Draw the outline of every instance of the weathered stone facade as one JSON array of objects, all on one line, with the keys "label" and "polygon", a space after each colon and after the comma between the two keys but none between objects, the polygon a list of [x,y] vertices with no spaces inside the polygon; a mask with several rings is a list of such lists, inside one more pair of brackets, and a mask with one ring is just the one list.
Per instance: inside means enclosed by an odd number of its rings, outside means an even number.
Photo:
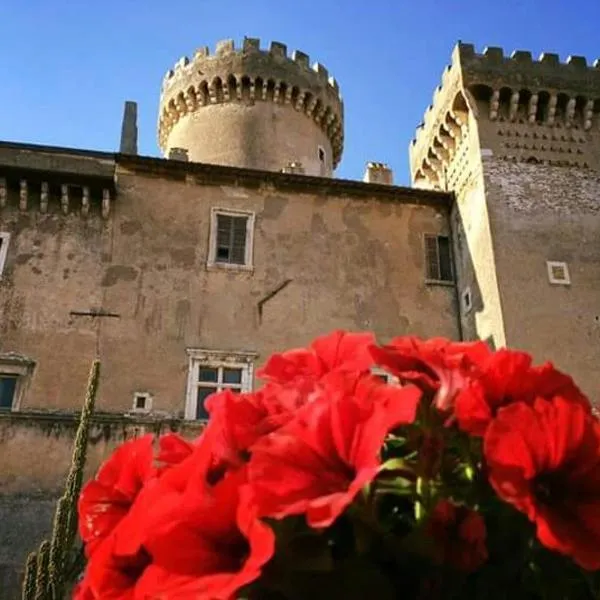
[{"label": "weathered stone facade", "polygon": [[492,338],[496,345],[526,349],[539,360],[550,359],[573,376],[596,403],[600,398],[600,376],[596,367],[599,361],[600,318],[597,307],[600,296],[600,245],[597,234],[600,221],[600,63],[589,66],[583,57],[571,57],[563,64],[555,54],[544,54],[535,62],[529,52],[519,51],[506,58],[500,48],[489,48],[479,55],[470,44],[458,44],[448,68],[410,148],[412,178],[417,187],[452,190],[456,195],[452,221],[462,328],[465,338]]}]

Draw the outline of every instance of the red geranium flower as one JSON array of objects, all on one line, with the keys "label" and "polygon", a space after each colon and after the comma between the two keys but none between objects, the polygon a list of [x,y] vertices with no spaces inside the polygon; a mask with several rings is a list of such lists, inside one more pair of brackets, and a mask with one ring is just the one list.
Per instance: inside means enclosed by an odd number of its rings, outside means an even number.
[{"label": "red geranium flower", "polygon": [[486,545],[486,529],[484,520],[478,513],[464,506],[459,506],[445,499],[441,499],[431,513],[426,529],[429,536],[434,540],[436,557],[439,562],[450,565],[456,569],[465,572],[471,572],[477,569],[487,560],[488,556]]},{"label": "red geranium flower", "polygon": [[560,397],[550,400],[536,399],[532,405],[519,402],[502,408],[487,430],[484,442],[484,453],[490,472],[490,482],[500,497],[527,515],[536,525],[538,538],[545,546],[572,557],[578,564],[587,569],[600,569],[600,423],[581,405]]},{"label": "red geranium flower", "polygon": [[256,518],[256,507],[248,500],[247,475],[246,469],[222,470],[215,478],[210,437],[203,437],[188,457],[164,473],[161,477],[150,480],[138,496],[131,510],[89,560],[84,579],[80,586],[81,593],[91,593],[94,600],[116,599],[147,600],[151,598],[176,598],[180,600],[230,600],[239,588],[256,579],[274,552],[274,537],[272,531]]},{"label": "red geranium flower", "polygon": [[488,425],[500,407],[518,401],[531,404],[536,397],[550,398],[557,395],[591,409],[589,402],[570,377],[556,370],[550,362],[534,368],[531,356],[523,352],[502,349],[491,355],[481,366],[479,375],[460,392],[455,401],[455,415],[461,429],[473,435],[483,436]]},{"label": "red geranium flower", "polygon": [[90,557],[101,541],[108,536],[115,527],[128,512],[146,481],[157,474],[153,464],[153,436],[149,434],[142,437],[125,443],[116,449],[110,458],[103,464],[95,478],[84,486],[78,502],[79,524],[79,533],[86,546],[86,555]]},{"label": "red geranium flower", "polygon": [[386,368],[403,382],[413,383],[429,394],[435,394],[434,403],[438,409],[445,412],[451,408],[456,394],[463,388],[475,369],[492,352],[484,342],[452,342],[443,338],[425,340],[412,336],[395,337],[387,346],[371,346],[370,351],[375,363]]},{"label": "red geranium flower", "polygon": [[380,453],[387,433],[399,424],[413,422],[420,395],[419,390],[413,386],[398,388],[383,385],[373,378],[367,376],[351,395],[347,390],[338,391],[335,386],[327,387],[309,404],[299,410],[296,418],[278,431],[260,440],[254,447],[249,467],[251,483],[260,515],[281,518],[287,515],[306,513],[307,522],[313,527],[325,527],[331,524],[366,484],[375,478],[380,466]]},{"label": "red geranium flower", "polygon": [[297,349],[278,354],[273,354],[262,368],[257,371],[257,376],[278,384],[283,384],[294,382],[299,386],[302,381],[308,385],[317,381],[327,374],[335,370],[358,371],[366,371],[374,364],[369,352],[369,346],[376,342],[372,333],[351,333],[338,330],[318,338],[306,349]]}]

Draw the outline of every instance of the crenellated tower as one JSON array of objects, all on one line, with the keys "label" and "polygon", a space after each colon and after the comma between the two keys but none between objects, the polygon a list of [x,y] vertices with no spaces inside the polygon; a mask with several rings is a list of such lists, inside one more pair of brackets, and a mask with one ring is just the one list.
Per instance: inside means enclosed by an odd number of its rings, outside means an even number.
[{"label": "crenellated tower", "polygon": [[297,50],[288,57],[286,45],[272,41],[269,50],[261,50],[259,39],[245,38],[241,49],[236,49],[233,40],[220,41],[212,55],[206,47],[198,49],[191,60],[184,56],[166,75],[162,85],[158,129],[159,145],[165,156],[185,150],[190,161],[276,171],[284,170],[290,164],[301,164],[305,174],[331,176],[341,159],[343,148],[343,106],[338,84],[318,62],[311,66],[308,55]]},{"label": "crenellated tower", "polygon": [[[541,357],[549,355],[562,367],[590,381],[589,373],[596,372],[600,354],[600,246],[598,242],[600,227],[600,60],[590,65],[584,57],[572,56],[562,63],[556,54],[543,53],[536,61],[528,51],[516,51],[507,57],[501,48],[486,48],[480,55],[471,44],[459,43],[410,146],[411,177],[416,187],[451,190],[457,195],[453,217],[453,244],[464,337],[487,339],[500,346],[522,347]],[[600,398],[600,376],[595,376],[592,392]]]}]

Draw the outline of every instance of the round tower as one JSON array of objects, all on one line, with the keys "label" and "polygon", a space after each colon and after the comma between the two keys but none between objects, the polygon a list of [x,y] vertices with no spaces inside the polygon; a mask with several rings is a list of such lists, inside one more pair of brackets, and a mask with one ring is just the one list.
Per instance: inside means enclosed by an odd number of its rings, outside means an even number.
[{"label": "round tower", "polygon": [[214,55],[206,48],[199,49],[191,60],[184,56],[166,75],[162,85],[158,129],[159,146],[167,158],[175,148],[186,150],[190,161],[275,171],[281,171],[291,163],[301,164],[305,174],[331,176],[341,159],[343,148],[343,105],[337,83],[319,63],[309,66],[309,56],[296,50],[289,58],[285,44],[272,42],[269,51],[261,50],[259,39],[245,38],[241,49],[236,50],[232,40],[218,42]]}]

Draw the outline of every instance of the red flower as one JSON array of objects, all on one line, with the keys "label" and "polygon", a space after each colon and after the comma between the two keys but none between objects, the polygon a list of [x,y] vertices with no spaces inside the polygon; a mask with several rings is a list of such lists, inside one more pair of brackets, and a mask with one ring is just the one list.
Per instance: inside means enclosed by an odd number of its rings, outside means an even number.
[{"label": "red flower", "polygon": [[518,402],[502,408],[487,430],[484,442],[484,454],[490,470],[490,482],[500,497],[527,515],[536,525],[538,538],[545,546],[572,557],[578,564],[587,569],[600,569],[600,423],[581,405],[560,397],[550,400],[536,399],[532,405]]},{"label": "red flower", "polygon": [[435,406],[442,411],[447,411],[452,407],[455,396],[464,386],[476,368],[492,351],[484,342],[452,342],[443,338],[424,340],[412,336],[396,337],[386,347],[371,346],[370,351],[375,363],[387,369],[392,373],[399,377],[401,381],[413,383],[421,388],[426,393],[435,394]]},{"label": "red flower", "polygon": [[256,518],[256,508],[248,499],[247,470],[222,471],[214,478],[210,438],[206,437],[196,445],[192,454],[158,478],[150,480],[138,496],[132,509],[90,558],[81,590],[91,590],[93,600],[123,599],[177,598],[181,600],[230,600],[239,588],[259,577],[263,565],[273,556],[274,538],[272,531]]},{"label": "red flower", "polygon": [[308,349],[297,349],[278,354],[273,354],[262,368],[257,371],[258,377],[280,384],[294,382],[298,386],[302,380],[307,385],[313,384],[327,374],[335,370],[356,371],[366,371],[374,364],[369,352],[369,346],[375,343],[374,335],[367,333],[353,333],[337,330],[328,335],[317,338]]},{"label": "red flower", "polygon": [[472,435],[483,436],[488,425],[500,407],[518,401],[531,404],[536,397],[550,398],[558,394],[568,400],[579,403],[591,411],[589,402],[570,377],[556,370],[550,362],[533,368],[531,356],[523,352],[502,349],[491,355],[481,365],[480,374],[463,389],[456,398],[455,412],[460,428]]},{"label": "red flower", "polygon": [[79,533],[86,546],[86,555],[90,557],[101,541],[108,536],[115,527],[128,512],[146,481],[157,474],[153,464],[153,436],[149,434],[140,438],[125,443],[115,450],[111,457],[103,464],[95,478],[84,486],[78,502],[79,524]]},{"label": "red flower", "polygon": [[442,564],[447,564],[460,571],[469,572],[475,571],[487,560],[488,556],[486,545],[486,529],[484,520],[478,513],[464,506],[458,506],[445,499],[441,499],[432,512],[426,530],[429,536],[435,541],[437,558]]},{"label": "red flower", "polygon": [[307,522],[313,527],[327,527],[337,518],[365,485],[374,479],[380,466],[380,452],[387,433],[399,424],[413,422],[420,395],[419,390],[413,386],[402,388],[387,387],[371,377],[366,377],[356,387],[352,395],[345,390],[337,391],[335,386],[327,387],[309,404],[299,410],[296,418],[276,432],[260,440],[254,447],[249,467],[251,483],[260,515],[281,518],[287,515],[306,513]]}]

